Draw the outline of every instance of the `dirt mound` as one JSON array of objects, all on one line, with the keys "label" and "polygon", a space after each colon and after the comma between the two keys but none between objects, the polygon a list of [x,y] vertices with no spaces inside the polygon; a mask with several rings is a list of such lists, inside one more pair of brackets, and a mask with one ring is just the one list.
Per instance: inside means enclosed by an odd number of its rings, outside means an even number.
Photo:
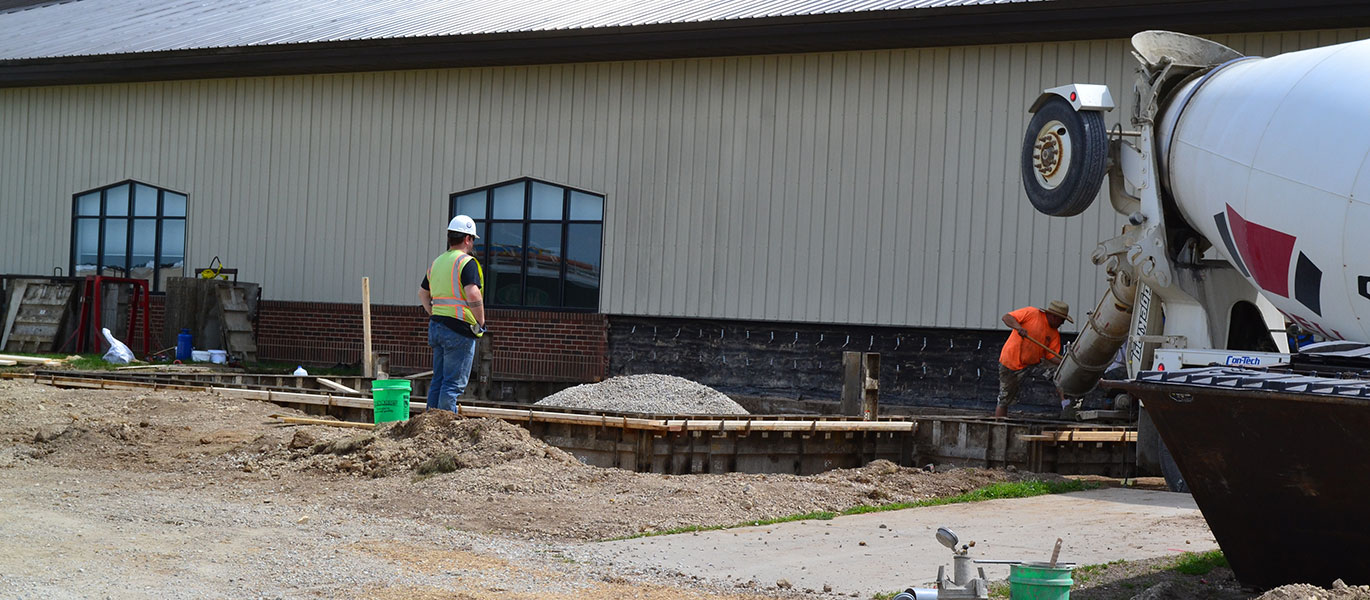
[{"label": "dirt mound", "polygon": [[407,421],[393,424],[371,433],[359,434],[341,432],[322,427],[307,427],[299,429],[284,450],[295,467],[302,470],[348,473],[376,477],[413,473],[424,475],[454,471],[460,469],[479,469],[524,460],[547,461],[562,465],[580,465],[572,455],[532,437],[526,429],[496,419],[464,419],[445,411],[428,411]]},{"label": "dirt mound", "polygon": [[[860,468],[832,470],[807,477],[818,483],[842,488],[855,492],[863,503],[909,502],[939,496],[948,496],[964,493],[980,487],[1007,480],[1013,480],[1001,471],[976,468],[961,468],[939,473],[934,473],[915,468],[901,467],[890,461],[881,459],[874,461]],[[1060,476],[1048,474],[1040,478],[1055,479]]]},{"label": "dirt mound", "polygon": [[725,415],[748,414],[746,410],[724,394],[707,386],[679,377],[657,374],[643,374],[616,377],[597,383],[576,386],[551,395],[535,404],[541,406],[608,411],[671,415],[680,414],[707,415]]},{"label": "dirt mound", "polygon": [[1330,590],[1307,584],[1297,584],[1282,586],[1271,590],[1260,596],[1257,600],[1365,600],[1370,599],[1370,586],[1349,586],[1340,580],[1336,580]]}]

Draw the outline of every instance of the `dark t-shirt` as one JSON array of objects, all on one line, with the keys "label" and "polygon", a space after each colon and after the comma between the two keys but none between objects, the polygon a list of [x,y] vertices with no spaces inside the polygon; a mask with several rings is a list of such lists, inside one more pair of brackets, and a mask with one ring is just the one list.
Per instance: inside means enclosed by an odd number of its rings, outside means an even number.
[{"label": "dark t-shirt", "polygon": [[[459,334],[473,338],[477,337],[471,329],[471,325],[460,319],[435,314],[430,316],[430,320],[440,324]],[[480,276],[476,260],[470,260],[464,265],[459,276],[459,285],[464,288],[469,285],[480,285]],[[431,290],[428,276],[426,274],[421,283],[422,290]]]}]

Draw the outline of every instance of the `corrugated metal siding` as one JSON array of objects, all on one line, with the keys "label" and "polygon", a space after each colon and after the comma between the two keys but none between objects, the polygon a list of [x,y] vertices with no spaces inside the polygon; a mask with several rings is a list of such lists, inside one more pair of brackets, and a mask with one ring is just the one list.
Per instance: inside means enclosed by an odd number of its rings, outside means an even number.
[{"label": "corrugated metal siding", "polygon": [[734,0],[557,0],[506,2],[483,0],[214,0],[77,0],[0,14],[0,59],[94,55],[376,39],[564,30],[721,21],[775,17],[1038,2],[1050,0],[761,0],[741,3]]},{"label": "corrugated metal siding", "polygon": [[[201,267],[216,255],[264,287],[269,299],[358,302],[360,277],[369,275],[377,303],[412,303],[418,279],[440,244],[448,193],[528,175],[607,194],[602,311],[621,314],[948,327],[993,327],[1004,310],[1063,297],[1081,314],[1092,308],[1102,287],[1101,273],[1087,259],[1095,244],[1120,226],[1104,201],[1079,218],[1053,219],[1036,214],[1022,197],[1017,166],[1026,108],[1042,88],[1070,81],[1107,82],[1124,105],[1107,116],[1111,124],[1128,113],[1133,65],[1124,40],[862,52],[0,90],[0,272],[45,272],[69,262],[71,194],[129,178],[190,194],[189,263]],[[1239,50],[1263,55],[1370,36],[1370,30],[1220,37]]]}]

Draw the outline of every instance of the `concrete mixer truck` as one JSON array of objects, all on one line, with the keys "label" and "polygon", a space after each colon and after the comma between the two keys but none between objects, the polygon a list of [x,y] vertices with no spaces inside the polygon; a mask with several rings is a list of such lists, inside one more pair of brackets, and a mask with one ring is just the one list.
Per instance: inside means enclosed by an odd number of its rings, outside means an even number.
[{"label": "concrete mixer truck", "polygon": [[[1091,258],[1106,272],[1108,286],[1054,378],[1064,396],[1080,396],[1094,388],[1121,347],[1128,361],[1127,380],[1107,382],[1141,401],[1144,415],[1139,424],[1139,463],[1152,429],[1168,451],[1240,581],[1266,588],[1291,582],[1370,584],[1370,350],[1362,343],[1370,340],[1370,40],[1265,57],[1248,57],[1207,39],[1149,30],[1131,38],[1139,67],[1130,112],[1109,129],[1104,115],[1116,107],[1108,87],[1080,83],[1049,89],[1032,105],[1021,158],[1023,186],[1033,207],[1049,216],[1070,217],[1086,210],[1105,185],[1112,208],[1127,218],[1121,231],[1104,232]],[[1283,353],[1286,326],[1347,343],[1323,344],[1320,352]]]}]

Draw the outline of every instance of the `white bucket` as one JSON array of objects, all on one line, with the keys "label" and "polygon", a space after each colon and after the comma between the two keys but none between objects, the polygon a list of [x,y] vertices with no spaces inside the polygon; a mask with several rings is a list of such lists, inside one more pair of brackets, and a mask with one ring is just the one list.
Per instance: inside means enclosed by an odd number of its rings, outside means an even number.
[{"label": "white bucket", "polygon": [[211,358],[209,351],[193,350],[191,354],[191,358],[193,362],[209,362]]},{"label": "white bucket", "polygon": [[226,364],[227,360],[227,352],[224,350],[216,350],[212,349],[208,350],[210,363],[219,364]]}]

